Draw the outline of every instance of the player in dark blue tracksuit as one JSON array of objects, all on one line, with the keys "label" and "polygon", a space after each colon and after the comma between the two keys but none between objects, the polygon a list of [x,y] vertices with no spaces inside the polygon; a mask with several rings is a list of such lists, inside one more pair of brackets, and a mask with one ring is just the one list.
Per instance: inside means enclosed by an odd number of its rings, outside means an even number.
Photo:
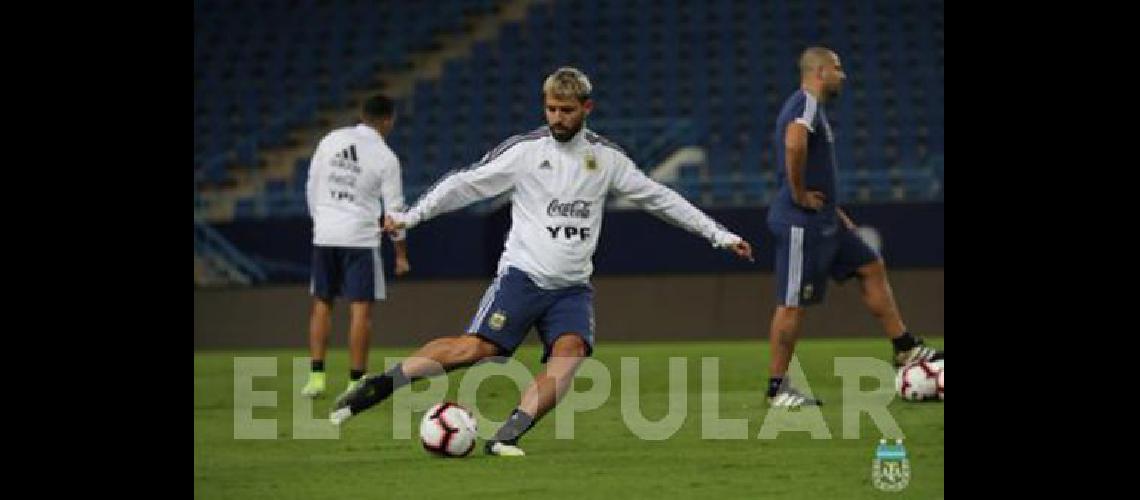
[{"label": "player in dark blue tracksuit", "polygon": [[834,135],[826,116],[825,103],[837,95],[845,78],[837,54],[823,46],[806,49],[800,58],[801,86],[785,103],[779,115],[773,139],[777,158],[779,191],[769,210],[768,224],[775,237],[777,297],[778,303],[770,328],[771,365],[767,397],[773,406],[788,407],[822,403],[795,390],[785,380],[805,306],[819,303],[825,295],[828,277],[841,281],[858,275],[865,305],[879,321],[894,346],[896,364],[941,357],[942,353],[926,346],[907,331],[895,304],[882,258],[856,235],[854,224],[837,205],[837,161],[834,146]]}]

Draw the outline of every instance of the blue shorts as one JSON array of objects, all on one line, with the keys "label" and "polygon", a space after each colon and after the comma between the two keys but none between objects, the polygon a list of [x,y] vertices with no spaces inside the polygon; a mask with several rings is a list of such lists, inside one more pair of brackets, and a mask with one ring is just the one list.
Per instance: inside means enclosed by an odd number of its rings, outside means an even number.
[{"label": "blue shorts", "polygon": [[840,222],[829,228],[772,223],[768,225],[774,234],[776,261],[776,282],[777,304],[792,307],[817,304],[824,298],[829,277],[841,282],[855,275],[858,268],[880,258],[877,252],[870,247],[856,234]]},{"label": "blue shorts", "polygon": [[541,361],[545,364],[551,353],[551,349],[557,337],[569,333],[578,334],[586,344],[588,357],[592,352],[594,341],[593,289],[589,286],[584,285],[552,290],[546,290],[539,287],[522,271],[510,266],[506,272],[499,275],[488,288],[467,331],[498,346],[503,356],[510,356],[522,342],[532,326],[536,327],[544,346],[544,351]]},{"label": "blue shorts", "polygon": [[312,257],[311,294],[315,297],[328,301],[338,296],[343,296],[348,300],[353,302],[383,300],[386,296],[384,275],[379,248],[326,247],[314,245]]}]

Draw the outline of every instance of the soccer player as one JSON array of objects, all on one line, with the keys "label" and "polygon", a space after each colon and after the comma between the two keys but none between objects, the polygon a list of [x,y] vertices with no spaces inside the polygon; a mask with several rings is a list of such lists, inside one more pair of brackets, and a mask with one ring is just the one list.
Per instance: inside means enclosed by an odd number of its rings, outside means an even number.
[{"label": "soccer player", "polygon": [[[301,395],[313,398],[322,396],[326,391],[325,360],[334,298],[341,294],[350,304],[350,381],[346,392],[359,382],[367,367],[372,302],[387,297],[380,251],[383,212],[404,209],[399,160],[383,139],[394,129],[396,117],[393,100],[379,93],[363,102],[359,125],[333,130],[321,140],[312,157],[306,189],[307,204],[313,223],[313,242],[311,288],[313,300],[309,324],[309,342],[311,357],[311,372]],[[390,234],[395,250],[395,274],[400,277],[410,270],[404,233]]]},{"label": "soccer player", "polygon": [[562,398],[582,360],[593,352],[594,340],[593,292],[589,280],[608,193],[624,195],[643,209],[708,240],[712,245],[751,260],[752,250],[748,242],[722,227],[675,192],[647,177],[619,147],[583,126],[593,107],[592,86],[585,74],[574,68],[562,67],[547,77],[543,86],[546,126],[509,138],[484,156],[474,167],[444,178],[405,213],[392,213],[385,220],[386,229],[412,228],[438,215],[511,190],[512,223],[498,267],[498,275],[490,285],[464,335],[435,339],[384,374],[365,376],[364,385],[336,403],[330,419],[336,426],[389,397],[393,391],[415,380],[470,365],[485,358],[512,355],[530,328],[535,325],[544,345],[544,369],[522,395],[520,403],[485,447],[486,454],[521,457],[518,440]]},{"label": "soccer player", "polygon": [[794,389],[785,377],[791,359],[806,306],[819,303],[824,297],[829,276],[840,282],[856,275],[859,279],[863,302],[893,343],[895,365],[940,358],[943,354],[926,345],[907,330],[893,298],[883,259],[855,233],[856,226],[836,203],[838,164],[834,148],[834,136],[826,115],[825,104],[837,96],[845,78],[838,55],[825,47],[810,47],[800,57],[801,88],[786,101],[778,117],[773,140],[780,172],[777,176],[779,191],[769,210],[768,225],[774,236],[778,303],[770,325],[770,376],[767,395],[772,407],[793,407],[823,403]]}]

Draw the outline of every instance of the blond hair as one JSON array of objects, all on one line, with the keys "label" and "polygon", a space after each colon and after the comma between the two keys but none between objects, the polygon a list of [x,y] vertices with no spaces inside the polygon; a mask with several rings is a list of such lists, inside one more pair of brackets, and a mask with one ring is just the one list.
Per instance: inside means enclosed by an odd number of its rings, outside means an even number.
[{"label": "blond hair", "polygon": [[568,99],[575,98],[581,101],[588,99],[592,91],[592,85],[586,75],[581,71],[575,68],[566,66],[558,69],[546,78],[543,85],[543,93],[561,99]]}]

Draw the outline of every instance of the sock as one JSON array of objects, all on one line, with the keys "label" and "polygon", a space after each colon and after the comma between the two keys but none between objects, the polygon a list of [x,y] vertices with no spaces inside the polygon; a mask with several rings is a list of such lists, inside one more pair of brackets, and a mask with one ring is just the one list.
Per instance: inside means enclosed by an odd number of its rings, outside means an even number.
[{"label": "sock", "polygon": [[320,360],[313,359],[311,362],[311,372],[324,372],[324,361]]},{"label": "sock", "polygon": [[496,433],[491,441],[500,441],[505,444],[516,445],[521,436],[529,430],[535,423],[533,417],[525,412],[516,408],[504,424]]},{"label": "sock", "polygon": [[910,332],[903,332],[903,334],[898,337],[891,340],[895,352],[900,352],[910,350],[920,343]]},{"label": "sock", "polygon": [[393,391],[411,382],[402,372],[402,362],[380,376],[365,380],[366,387],[372,390],[363,391],[355,398],[348,402],[353,414],[359,413],[381,402],[389,397]]},{"label": "sock", "polygon": [[783,383],[785,377],[781,376],[774,376],[769,379],[768,389],[767,393],[768,397],[774,397]]},{"label": "sock", "polygon": [[354,370],[350,370],[350,380],[355,382],[356,381],[360,379],[363,375],[365,371],[363,370],[358,370],[352,369]]}]

